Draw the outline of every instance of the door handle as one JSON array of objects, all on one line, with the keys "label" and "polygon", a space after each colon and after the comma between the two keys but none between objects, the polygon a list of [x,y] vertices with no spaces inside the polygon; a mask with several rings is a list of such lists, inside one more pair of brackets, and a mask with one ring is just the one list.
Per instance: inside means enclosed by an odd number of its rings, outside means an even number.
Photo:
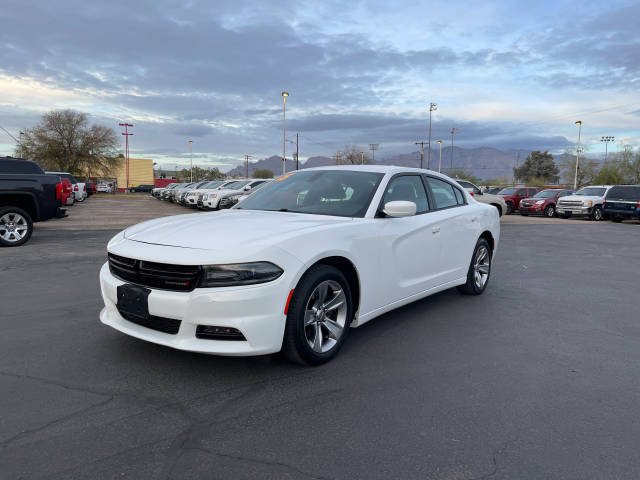
[{"label": "door handle", "polygon": [[476,222],[477,221],[477,217],[473,216],[471,219],[472,222]]},{"label": "door handle", "polygon": [[439,233],[440,231],[440,227],[435,227],[432,229],[432,233],[435,234]]}]

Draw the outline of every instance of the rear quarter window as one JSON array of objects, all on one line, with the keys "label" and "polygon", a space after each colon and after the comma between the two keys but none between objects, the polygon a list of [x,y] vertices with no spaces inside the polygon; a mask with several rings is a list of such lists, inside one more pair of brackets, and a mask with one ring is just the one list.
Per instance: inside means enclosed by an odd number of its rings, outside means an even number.
[{"label": "rear quarter window", "polygon": [[0,173],[11,174],[44,174],[43,170],[35,163],[30,161],[25,160],[13,159],[2,159],[0,162]]},{"label": "rear quarter window", "polygon": [[607,199],[616,200],[614,199],[625,200],[636,200],[640,201],[640,186],[616,186],[611,188],[607,194]]}]

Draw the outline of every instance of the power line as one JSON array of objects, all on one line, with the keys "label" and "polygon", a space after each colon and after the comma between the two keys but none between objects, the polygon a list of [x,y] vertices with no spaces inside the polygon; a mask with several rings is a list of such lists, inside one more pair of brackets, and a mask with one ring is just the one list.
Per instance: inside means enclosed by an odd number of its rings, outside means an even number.
[{"label": "power line", "polygon": [[15,137],[7,130],[2,126],[0,124],[0,129],[1,129],[8,135],[17,143],[20,143],[20,141]]}]

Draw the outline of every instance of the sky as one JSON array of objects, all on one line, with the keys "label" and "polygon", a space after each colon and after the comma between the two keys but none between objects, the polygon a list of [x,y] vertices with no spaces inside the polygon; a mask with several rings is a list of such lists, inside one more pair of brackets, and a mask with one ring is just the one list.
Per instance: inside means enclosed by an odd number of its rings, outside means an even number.
[{"label": "sky", "polygon": [[[193,141],[193,163],[227,170],[243,161],[245,153],[256,159],[282,154],[282,90],[290,92],[286,102],[287,156],[291,156],[296,133],[300,133],[300,157],[330,156],[347,145],[380,144],[376,157],[416,151],[415,142],[428,138],[429,102],[438,104],[432,115],[432,142],[440,138],[449,144],[451,127],[456,127],[455,144],[462,147],[492,147],[500,149],[550,149],[556,153],[575,146],[578,130],[575,121],[583,121],[582,140],[593,155],[603,151],[602,135],[615,135],[614,151],[622,143],[640,146],[640,2],[516,1],[300,1],[168,1],[0,0],[0,125],[17,137],[20,130],[34,126],[44,111],[69,108],[89,113],[91,122],[105,124],[120,132],[119,122],[134,123],[130,155],[153,159],[165,168],[189,164],[189,140]],[[11,154],[16,143],[0,129],[0,154]]]}]

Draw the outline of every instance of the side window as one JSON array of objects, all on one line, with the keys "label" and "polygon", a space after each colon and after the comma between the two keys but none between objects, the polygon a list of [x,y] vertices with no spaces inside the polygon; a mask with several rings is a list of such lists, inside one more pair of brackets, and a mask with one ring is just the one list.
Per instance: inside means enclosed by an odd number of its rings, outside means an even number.
[{"label": "side window", "polygon": [[531,197],[538,193],[538,190],[534,188],[533,189],[529,189],[529,193],[528,196]]},{"label": "side window", "polygon": [[527,196],[527,190],[525,189],[519,189],[516,194],[516,196]]},{"label": "side window", "polygon": [[435,201],[435,206],[439,209],[458,205],[458,201],[456,196],[454,187],[449,183],[439,179],[431,177],[427,177],[427,180]]},{"label": "side window", "polygon": [[422,213],[429,210],[428,200],[425,189],[420,176],[416,175],[404,175],[393,178],[388,185],[383,198],[383,204],[393,201],[409,201],[416,203],[416,213]]},{"label": "side window", "polygon": [[455,188],[454,189],[454,193],[457,201],[459,205],[464,205],[465,201],[464,202],[464,197],[462,193],[459,189]]}]

